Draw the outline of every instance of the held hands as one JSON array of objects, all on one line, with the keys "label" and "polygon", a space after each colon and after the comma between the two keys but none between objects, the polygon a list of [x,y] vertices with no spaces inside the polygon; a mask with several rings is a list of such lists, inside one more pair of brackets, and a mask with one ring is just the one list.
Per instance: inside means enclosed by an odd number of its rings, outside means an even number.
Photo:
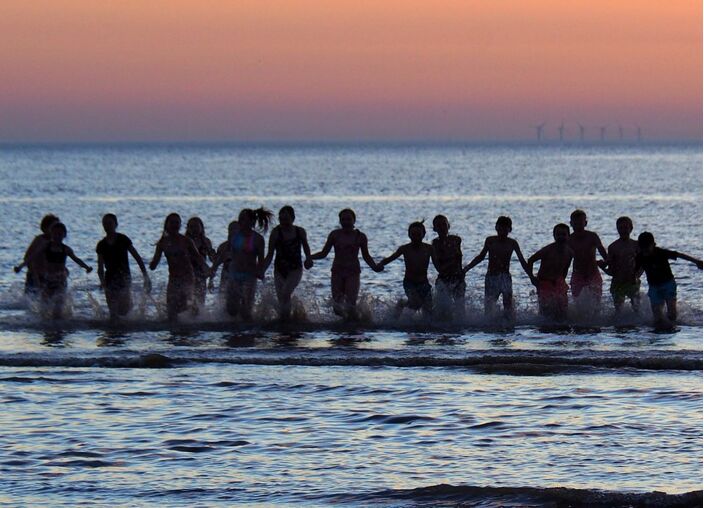
[{"label": "held hands", "polygon": [[144,280],[144,285],[143,283],[144,291],[145,293],[150,294],[152,289],[152,287],[151,280],[147,277],[145,277]]},{"label": "held hands", "polygon": [[702,260],[698,260],[696,263],[696,265],[698,268],[698,269],[702,270],[703,268],[703,264]]},{"label": "held hands", "polygon": [[538,286],[538,279],[533,275],[531,275],[530,278],[531,283],[537,288]]},{"label": "held hands", "polygon": [[88,274],[92,272],[93,270],[94,269],[90,266],[86,266],[85,269],[86,273],[88,273]]},{"label": "held hands", "polygon": [[375,272],[379,273],[384,271],[384,264],[383,262],[381,263],[375,263],[375,264],[372,268]]},{"label": "held hands", "polygon": [[18,265],[13,268],[13,269],[15,273],[20,273],[23,267],[22,265]]},{"label": "held hands", "polygon": [[304,265],[305,269],[310,270],[313,266],[314,264],[312,259],[308,258],[304,261]]}]

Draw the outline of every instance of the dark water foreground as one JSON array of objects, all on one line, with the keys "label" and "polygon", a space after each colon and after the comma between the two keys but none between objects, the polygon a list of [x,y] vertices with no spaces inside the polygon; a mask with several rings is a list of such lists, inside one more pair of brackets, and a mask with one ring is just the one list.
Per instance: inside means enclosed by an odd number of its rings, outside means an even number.
[{"label": "dark water foreground", "polygon": [[129,506],[158,505],[228,506],[236,504],[392,506],[701,506],[702,461],[702,359],[697,337],[702,328],[683,326],[678,333],[660,335],[643,326],[625,330],[612,327],[556,333],[523,326],[501,333],[489,330],[434,331],[321,327],[295,332],[267,328],[224,331],[188,329],[96,329],[86,326],[17,328],[3,332],[0,353],[0,426],[0,500],[11,505],[74,506],[78,504]]}]

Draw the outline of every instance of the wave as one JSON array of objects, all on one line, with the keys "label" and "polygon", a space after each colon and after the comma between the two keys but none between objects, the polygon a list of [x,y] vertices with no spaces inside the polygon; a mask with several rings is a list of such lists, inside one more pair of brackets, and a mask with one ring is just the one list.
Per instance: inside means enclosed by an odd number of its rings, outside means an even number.
[{"label": "wave", "polygon": [[456,505],[467,503],[471,506],[486,507],[564,506],[577,507],[650,507],[679,508],[702,506],[702,490],[679,494],[669,494],[657,491],[645,493],[604,491],[587,489],[565,488],[496,487],[458,486],[441,484],[433,486],[413,489],[388,490],[367,494],[352,494],[331,496],[330,502],[342,504],[387,505],[411,504],[415,506],[421,503],[437,505],[438,503]]},{"label": "wave", "polygon": [[542,351],[511,353],[479,353],[461,356],[423,356],[394,353],[359,353],[342,355],[323,352],[298,352],[284,354],[267,352],[257,352],[249,354],[231,354],[226,350],[205,353],[198,351],[171,353],[166,354],[153,352],[106,355],[90,355],[31,353],[0,354],[0,366],[19,367],[169,368],[202,364],[219,364],[276,366],[373,367],[430,368],[464,368],[487,374],[532,375],[548,375],[564,373],[587,372],[606,369],[627,369],[653,371],[702,371],[702,353],[697,351],[657,352],[632,356],[620,352],[616,354],[583,354],[557,355]]}]

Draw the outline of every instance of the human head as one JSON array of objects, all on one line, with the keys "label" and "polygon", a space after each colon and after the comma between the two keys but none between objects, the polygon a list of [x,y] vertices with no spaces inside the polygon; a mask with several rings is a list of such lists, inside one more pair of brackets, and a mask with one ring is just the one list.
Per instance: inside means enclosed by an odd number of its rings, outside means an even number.
[{"label": "human head", "polygon": [[67,234],[67,230],[66,226],[62,223],[57,221],[52,224],[50,228],[50,235],[52,241],[61,242],[65,238]]},{"label": "human head", "polygon": [[52,214],[46,214],[42,219],[40,223],[40,227],[41,231],[45,234],[49,233],[52,225],[57,222],[59,222],[59,217]]},{"label": "human head", "polygon": [[230,238],[235,232],[239,225],[237,221],[231,221],[228,226],[228,238]]},{"label": "human head", "polygon": [[262,207],[255,209],[249,209],[249,208],[241,210],[238,219],[239,226],[244,230],[248,230],[256,227],[265,232],[268,230],[269,224],[273,216],[272,212]]},{"label": "human head", "polygon": [[638,242],[641,252],[648,253],[652,252],[656,245],[654,237],[652,233],[646,231],[642,233],[638,236]]},{"label": "human head", "polygon": [[417,221],[410,224],[408,228],[408,235],[410,240],[414,243],[418,243],[422,241],[426,234],[426,230],[423,221]]},{"label": "human head", "polygon": [[190,236],[197,236],[204,235],[205,233],[203,221],[199,217],[195,216],[188,219],[186,230],[186,234]]},{"label": "human head", "polygon": [[343,229],[349,229],[353,228],[356,221],[356,213],[351,209],[347,208],[339,211],[339,222]]},{"label": "human head", "polygon": [[512,230],[512,221],[510,217],[504,216],[500,216],[497,220],[495,225],[495,229],[499,237],[503,238],[507,237]]},{"label": "human head", "polygon": [[102,218],[102,225],[106,233],[109,234],[115,233],[118,225],[118,221],[116,215],[111,213],[107,213]]},{"label": "human head", "polygon": [[553,231],[553,237],[556,243],[560,244],[564,244],[569,240],[570,230],[569,226],[563,223],[561,223],[554,226]]},{"label": "human head", "polygon": [[279,210],[279,223],[283,226],[288,226],[292,225],[295,220],[295,212],[292,206],[286,205]]},{"label": "human head", "polygon": [[617,219],[616,223],[616,227],[620,237],[624,238],[628,238],[633,230],[633,224],[631,219],[626,216],[622,216]]},{"label": "human head", "polygon": [[448,234],[450,227],[449,221],[446,216],[442,215],[436,215],[433,220],[432,225],[433,223],[433,230],[440,236],[444,236]]},{"label": "human head", "polygon": [[170,213],[166,218],[164,224],[164,232],[167,234],[174,235],[179,233],[182,222],[180,215],[176,213]]},{"label": "human head", "polygon": [[587,216],[585,212],[581,209],[577,209],[571,213],[570,218],[570,224],[574,231],[582,231],[586,228],[587,222]]}]

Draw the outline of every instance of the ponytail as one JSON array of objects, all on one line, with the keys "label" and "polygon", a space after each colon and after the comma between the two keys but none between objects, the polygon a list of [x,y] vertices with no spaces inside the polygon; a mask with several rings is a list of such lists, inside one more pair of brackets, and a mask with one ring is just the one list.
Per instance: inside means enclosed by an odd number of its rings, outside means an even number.
[{"label": "ponytail", "polygon": [[271,222],[273,218],[273,213],[269,210],[262,207],[256,209],[243,209],[240,213],[240,218],[243,216],[248,216],[251,221],[253,226],[255,226],[262,231],[265,232],[267,231]]}]

